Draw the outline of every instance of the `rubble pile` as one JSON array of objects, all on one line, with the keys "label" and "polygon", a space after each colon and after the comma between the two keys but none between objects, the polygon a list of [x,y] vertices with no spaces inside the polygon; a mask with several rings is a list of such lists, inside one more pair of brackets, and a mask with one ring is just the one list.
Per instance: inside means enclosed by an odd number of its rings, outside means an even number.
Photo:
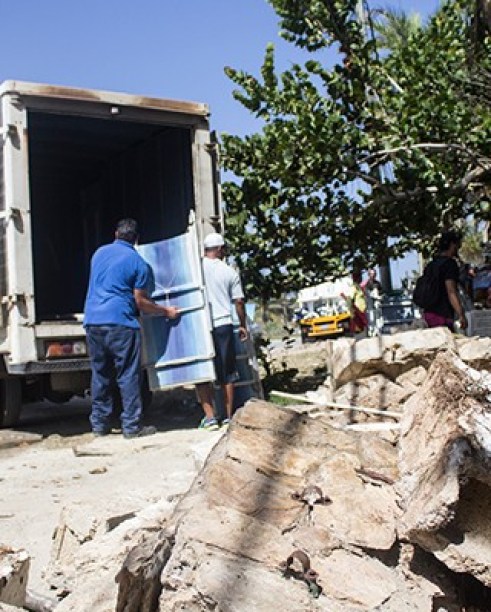
[{"label": "rubble pile", "polygon": [[[358,341],[346,338],[324,343],[319,348],[327,362],[330,373],[323,385],[305,395],[318,404],[335,401],[341,404],[351,404],[392,411],[403,411],[405,403],[421,386],[425,380],[429,368],[438,354],[450,349],[468,365],[477,370],[491,370],[491,338],[474,338],[457,337],[444,327],[409,331],[396,334],[365,339]],[[374,418],[356,414],[356,420]],[[354,420],[354,415],[349,415],[350,420]]]},{"label": "rubble pile", "polygon": [[[319,398],[330,393],[349,402],[399,410],[400,432],[378,428],[358,431],[347,426],[348,411],[310,410],[304,405],[281,407],[259,400],[250,401],[235,415],[229,430],[216,445],[188,493],[180,501],[164,500],[135,515],[122,515],[109,530],[89,521],[91,535],[85,542],[75,525],[77,513],[65,513],[55,539],[56,571],[51,572],[52,584],[64,598],[56,607],[56,612],[209,611],[233,612],[291,610],[423,612],[491,609],[491,520],[489,513],[491,498],[491,374],[481,370],[491,364],[491,341],[479,339],[457,340],[444,330],[426,330],[355,342],[343,340],[328,349],[334,375],[316,393]],[[364,418],[393,421],[391,417],[369,415]],[[472,594],[464,586],[467,579],[472,581]]]},{"label": "rubble pile", "polygon": [[400,536],[418,544],[432,553],[453,571],[470,573],[487,587],[491,587],[491,492],[491,373],[472,370],[452,353],[439,354],[423,387],[406,404],[401,430],[400,447],[400,462],[401,478],[397,485],[402,513],[399,523]]}]

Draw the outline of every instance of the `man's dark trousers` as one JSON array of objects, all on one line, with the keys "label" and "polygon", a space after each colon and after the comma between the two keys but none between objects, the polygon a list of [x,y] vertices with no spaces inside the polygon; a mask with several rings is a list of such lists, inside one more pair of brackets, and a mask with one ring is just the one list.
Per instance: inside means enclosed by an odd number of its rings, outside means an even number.
[{"label": "man's dark trousers", "polygon": [[113,406],[112,392],[115,373],[122,400],[122,409],[121,420],[123,433],[136,433],[141,427],[142,404],[140,392],[141,370],[141,341],[140,330],[118,325],[107,326],[87,326],[86,331],[92,371],[91,393],[92,397],[92,409],[90,420],[94,432],[105,433],[109,430],[109,421]]}]

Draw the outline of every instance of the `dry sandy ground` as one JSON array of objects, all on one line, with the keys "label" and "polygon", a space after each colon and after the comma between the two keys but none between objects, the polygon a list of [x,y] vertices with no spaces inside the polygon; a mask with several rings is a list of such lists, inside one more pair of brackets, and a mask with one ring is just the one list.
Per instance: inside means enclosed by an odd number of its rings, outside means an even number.
[{"label": "dry sandy ground", "polygon": [[154,436],[133,440],[125,440],[118,432],[95,440],[90,432],[87,419],[89,404],[83,400],[73,401],[64,407],[46,404],[27,407],[20,427],[16,430],[28,435],[41,434],[44,438],[32,444],[21,443],[12,448],[5,448],[9,434],[7,430],[0,431],[0,544],[28,550],[32,560],[28,588],[43,594],[49,594],[48,585],[43,581],[42,574],[50,558],[53,531],[58,523],[62,508],[77,505],[90,515],[101,508],[110,507],[132,508],[135,512],[162,498],[172,500],[186,492],[210,451],[224,432],[206,432],[196,429],[200,416],[200,410],[189,393],[181,392],[177,397],[158,395],[145,421],[155,424],[159,431]]}]

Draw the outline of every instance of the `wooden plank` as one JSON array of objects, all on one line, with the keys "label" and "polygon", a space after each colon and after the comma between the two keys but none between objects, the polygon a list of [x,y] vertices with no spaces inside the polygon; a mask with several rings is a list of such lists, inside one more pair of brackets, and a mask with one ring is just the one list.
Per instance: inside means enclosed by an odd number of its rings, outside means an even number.
[{"label": "wooden plank", "polygon": [[315,405],[321,407],[326,407],[363,413],[399,419],[402,417],[402,413],[379,410],[361,406],[356,406],[334,402],[324,402],[320,403],[310,399],[302,395],[292,394],[274,390],[269,393],[278,397],[287,399],[291,399]]}]

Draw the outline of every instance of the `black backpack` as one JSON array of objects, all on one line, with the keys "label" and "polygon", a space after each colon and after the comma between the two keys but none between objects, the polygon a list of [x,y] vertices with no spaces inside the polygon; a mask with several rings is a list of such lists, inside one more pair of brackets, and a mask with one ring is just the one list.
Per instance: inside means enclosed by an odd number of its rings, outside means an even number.
[{"label": "black backpack", "polygon": [[415,305],[425,310],[431,310],[439,301],[441,296],[441,292],[439,280],[440,276],[440,268],[448,259],[444,258],[440,261],[431,261],[425,268],[422,276],[417,279],[413,293],[412,299]]}]

